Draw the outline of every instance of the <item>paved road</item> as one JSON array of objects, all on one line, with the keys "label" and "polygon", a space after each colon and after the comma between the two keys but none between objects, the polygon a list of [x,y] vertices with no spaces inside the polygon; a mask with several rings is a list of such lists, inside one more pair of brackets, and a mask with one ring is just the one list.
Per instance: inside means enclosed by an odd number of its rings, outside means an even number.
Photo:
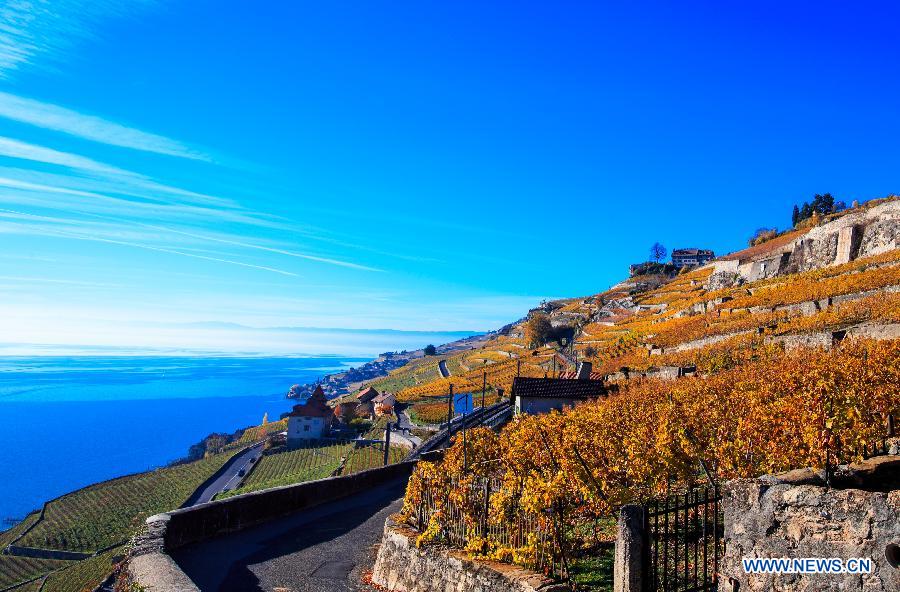
[{"label": "paved road", "polygon": [[450,373],[448,367],[447,369],[446,363],[444,360],[440,360],[439,363],[439,370],[443,378],[447,378],[450,377]]},{"label": "paved road", "polygon": [[374,560],[374,546],[380,542],[386,518],[400,508],[407,480],[399,479],[358,495],[332,502],[239,532],[178,550],[173,555],[174,559],[202,591],[236,592],[256,590],[294,592],[347,592],[361,589],[360,579],[363,572],[371,568]]},{"label": "paved road", "polygon": [[184,507],[187,507],[211,501],[215,495],[222,491],[226,487],[232,489],[236,488],[241,478],[238,473],[243,469],[248,471],[252,465],[249,459],[260,456],[264,443],[260,443],[251,447],[229,460],[225,466],[225,470],[220,474],[218,478],[201,490],[199,490],[185,503]]},{"label": "paved road", "polygon": [[398,418],[397,425],[399,430],[407,440],[415,444],[416,447],[420,446],[422,442],[421,438],[412,434],[412,430],[418,426],[412,423],[405,404],[400,404],[396,407],[400,410],[396,413]]}]

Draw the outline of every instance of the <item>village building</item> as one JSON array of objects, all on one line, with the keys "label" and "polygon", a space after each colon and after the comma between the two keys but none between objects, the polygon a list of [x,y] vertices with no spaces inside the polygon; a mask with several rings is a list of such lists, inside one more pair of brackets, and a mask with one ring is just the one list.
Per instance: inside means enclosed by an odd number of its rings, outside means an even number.
[{"label": "village building", "polygon": [[396,397],[390,393],[384,393],[375,397],[372,401],[375,414],[379,416],[393,413],[393,409],[396,403]]},{"label": "village building", "polygon": [[292,412],[287,415],[288,420],[287,441],[288,446],[297,446],[309,440],[318,439],[328,436],[334,417],[334,410],[327,404],[327,400],[321,386],[318,386],[304,404],[294,406]]},{"label": "village building", "polygon": [[357,405],[356,409],[356,413],[357,417],[363,418],[370,419],[374,418],[375,413],[375,409],[374,404],[370,401],[366,401]]},{"label": "village building", "polygon": [[590,364],[583,363],[576,378],[541,378],[519,377],[514,378],[511,396],[514,406],[515,413],[541,414],[556,410],[560,411],[567,407],[572,407],[577,404],[586,401],[599,398],[608,392],[602,380],[593,379]]},{"label": "village building", "polygon": [[373,387],[367,387],[358,393],[356,396],[357,401],[361,403],[365,403],[371,401],[381,394]]},{"label": "village building", "polygon": [[680,248],[672,251],[672,264],[679,268],[687,266],[691,266],[704,265],[716,257],[712,250],[693,248]]},{"label": "village building", "polygon": [[360,402],[344,400],[336,405],[334,408],[334,416],[343,423],[348,423],[353,419],[357,417],[357,412]]}]

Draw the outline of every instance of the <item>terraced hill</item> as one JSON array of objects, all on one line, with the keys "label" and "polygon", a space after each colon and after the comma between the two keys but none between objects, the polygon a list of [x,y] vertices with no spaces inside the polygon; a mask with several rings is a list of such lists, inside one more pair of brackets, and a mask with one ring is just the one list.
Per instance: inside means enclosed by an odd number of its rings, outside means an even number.
[{"label": "terraced hill", "polygon": [[[418,360],[370,383],[378,389],[397,392],[398,400],[411,404],[411,417],[426,423],[446,419],[445,398],[450,389],[480,393],[485,386],[490,403],[502,388],[508,393],[515,375],[542,376],[573,369],[575,361],[588,361],[609,380],[625,380],[642,376],[674,377],[684,373],[708,372],[734,365],[761,347],[791,348],[803,345],[830,347],[833,342],[854,335],[883,339],[900,338],[900,198],[890,197],[807,223],[807,227],[786,232],[768,241],[672,277],[656,275],[632,277],[594,296],[543,303],[526,318],[474,349]],[[535,346],[526,339],[528,319],[545,315],[557,336]],[[441,377],[437,366],[443,360],[450,371],[449,378]]]},{"label": "terraced hill", "polygon": [[[448,392],[471,392],[491,403],[510,390],[514,376],[544,376],[572,370],[578,361],[588,361],[610,381],[629,381],[637,377],[674,378],[686,374],[712,374],[756,358],[762,350],[816,346],[828,348],[837,341],[858,335],[881,340],[900,338],[900,199],[893,197],[833,215],[676,276],[652,275],[632,277],[596,295],[544,303],[521,321],[508,326],[472,347],[419,358],[369,383],[380,391],[395,392],[399,401],[410,405],[410,417],[422,423],[437,423],[445,419]],[[79,590],[93,587],[109,573],[123,549],[117,546],[133,533],[148,514],[176,507],[239,447],[283,426],[277,423],[246,431],[243,438],[208,458],[197,462],[98,484],[59,498],[12,529],[0,534],[0,548],[12,544],[95,554],[79,562],[0,555],[0,590],[18,584],[17,590]],[[312,463],[303,451],[275,458],[247,484],[250,489],[332,472],[341,455],[326,463]],[[360,457],[353,466],[368,467],[369,461]],[[450,376],[442,376],[438,363],[443,362]]]},{"label": "terraced hill", "polygon": [[[127,476],[95,484],[59,497],[46,503],[42,510],[31,514],[14,527],[0,534],[0,590],[59,592],[92,590],[108,576],[125,552],[127,543],[149,515],[179,507],[192,493],[243,447],[262,438],[271,431],[284,428],[284,422],[274,422],[244,431],[242,437],[225,446],[218,452],[200,460]],[[36,558],[25,555],[36,554],[57,555],[53,558]]]}]

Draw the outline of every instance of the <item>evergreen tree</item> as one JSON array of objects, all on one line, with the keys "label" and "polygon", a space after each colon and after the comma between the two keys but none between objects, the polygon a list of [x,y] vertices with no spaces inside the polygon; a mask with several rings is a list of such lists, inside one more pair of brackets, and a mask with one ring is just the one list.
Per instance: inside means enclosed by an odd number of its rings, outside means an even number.
[{"label": "evergreen tree", "polygon": [[791,221],[792,219],[792,226],[796,226],[800,220],[800,211],[796,203],[793,207],[792,216]]},{"label": "evergreen tree", "polygon": [[800,215],[799,220],[802,221],[808,218],[812,215],[813,211],[812,206],[808,202],[804,202],[804,203],[800,210]]}]

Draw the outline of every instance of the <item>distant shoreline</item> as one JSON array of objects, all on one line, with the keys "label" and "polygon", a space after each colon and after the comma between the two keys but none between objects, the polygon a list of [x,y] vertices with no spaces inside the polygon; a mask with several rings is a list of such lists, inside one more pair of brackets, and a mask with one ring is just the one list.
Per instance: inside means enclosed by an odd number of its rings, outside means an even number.
[{"label": "distant shoreline", "polygon": [[[388,375],[391,371],[404,366],[411,361],[425,356],[424,348],[410,351],[386,352],[358,367],[354,367],[344,372],[326,375],[321,380],[310,383],[293,385],[287,393],[288,399],[299,399],[308,395],[318,386],[322,386],[327,398],[334,399],[351,394],[363,385]],[[463,338],[443,344],[436,345],[437,355],[479,347],[498,332],[494,331],[483,333],[471,334]]]}]

